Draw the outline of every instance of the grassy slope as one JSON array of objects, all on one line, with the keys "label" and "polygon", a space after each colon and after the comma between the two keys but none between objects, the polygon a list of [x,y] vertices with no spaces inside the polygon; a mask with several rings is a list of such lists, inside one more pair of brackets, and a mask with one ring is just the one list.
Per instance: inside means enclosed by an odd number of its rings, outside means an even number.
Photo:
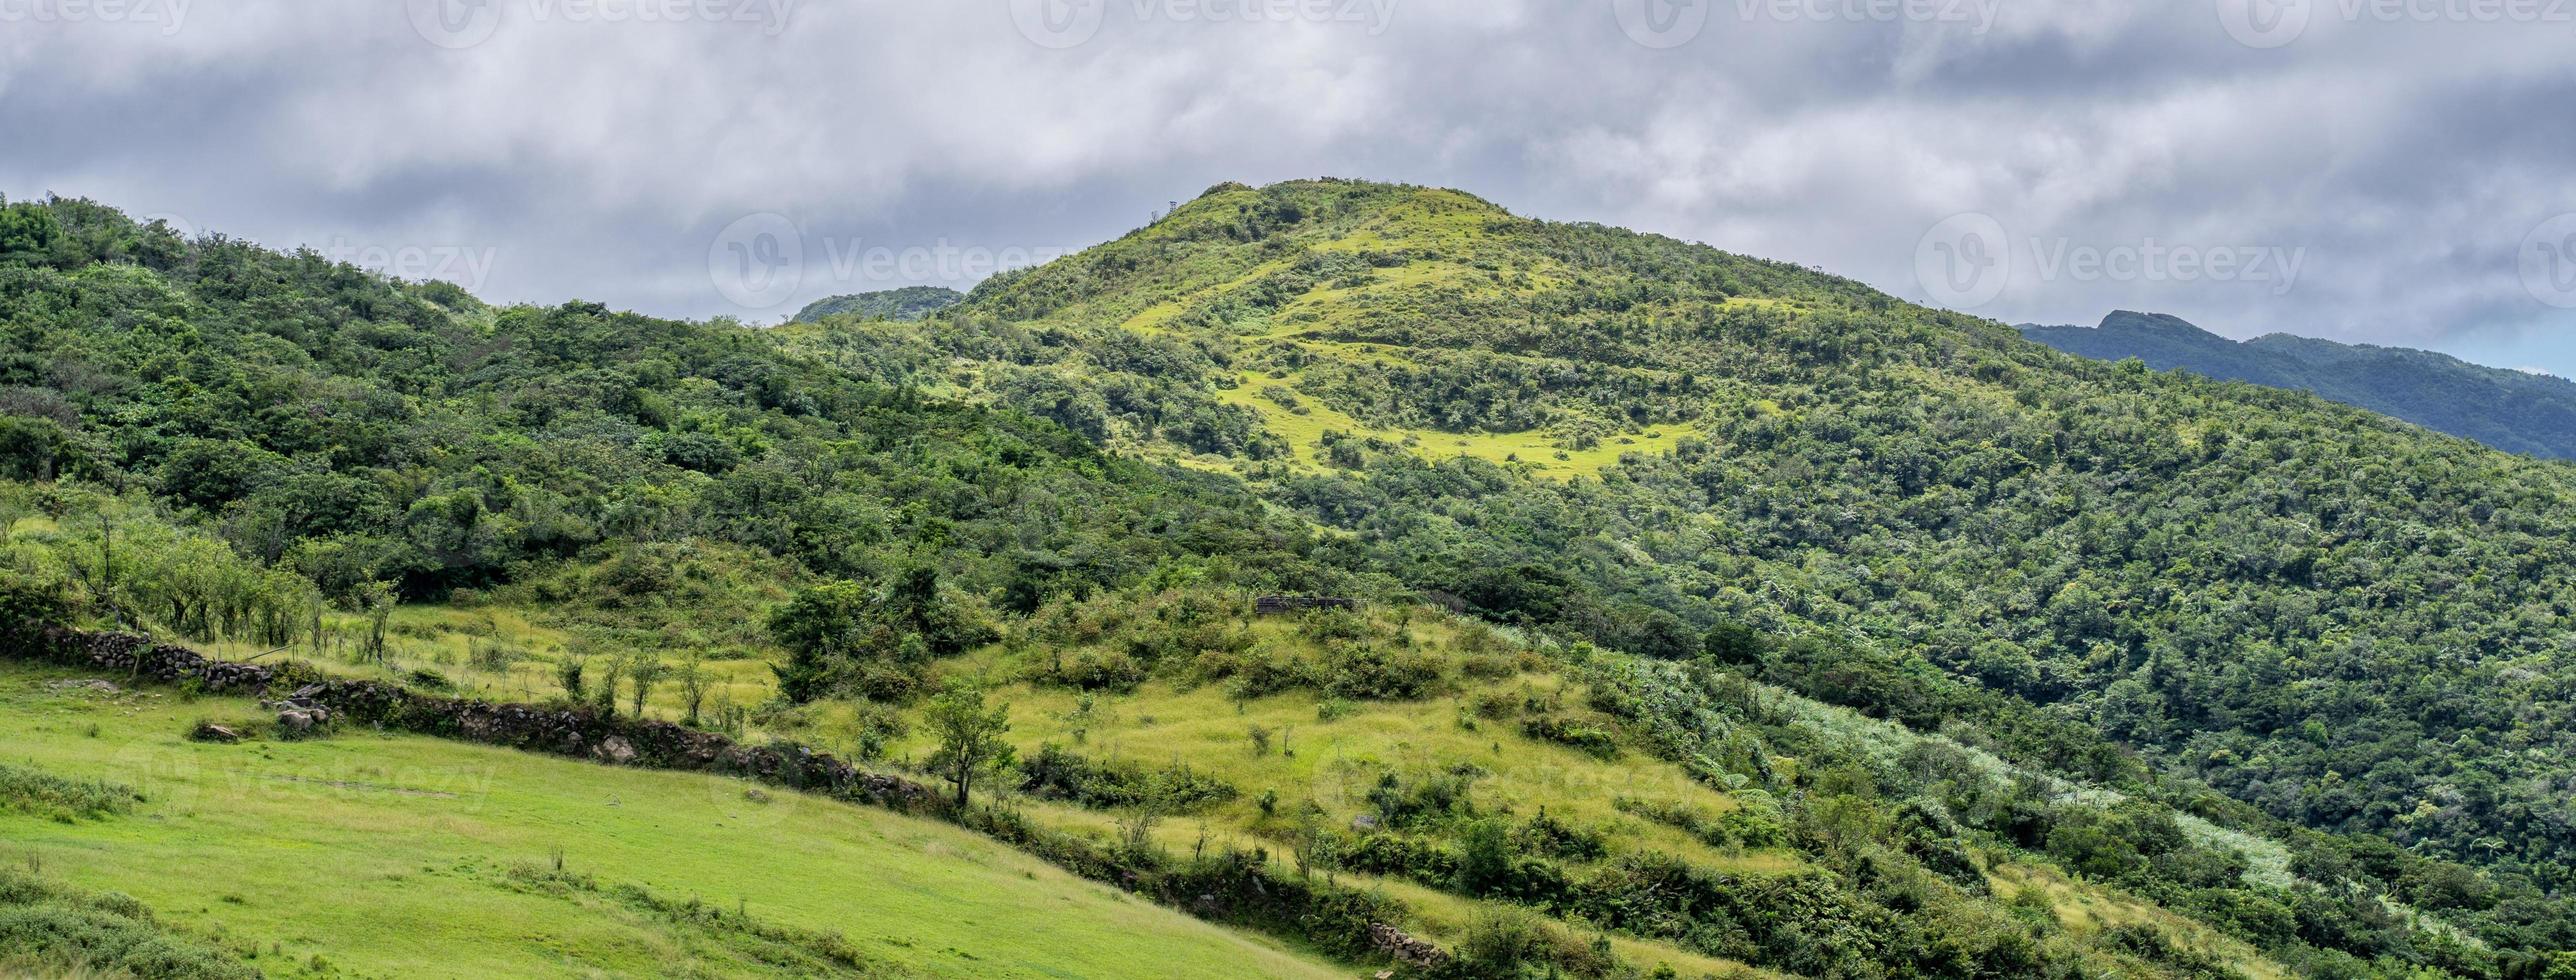
[{"label": "grassy slope", "polygon": [[[1658,850],[1711,869],[1744,874],[1783,873],[1807,866],[1794,850],[1717,850],[1669,826],[1618,811],[1615,798],[1690,805],[1713,814],[1735,807],[1732,798],[1632,745],[1611,761],[1522,735],[1519,717],[1477,718],[1472,710],[1480,696],[1540,697],[1569,719],[1601,721],[1586,705],[1585,688],[1538,662],[1513,677],[1457,680],[1457,687],[1423,702],[1343,702],[1344,716],[1322,719],[1318,694],[1299,690],[1237,703],[1223,682],[1188,686],[1158,677],[1128,695],[1101,693],[1083,740],[1072,737],[1077,696],[1063,688],[1008,681],[998,696],[1013,705],[1011,738],[1025,760],[1050,741],[1088,758],[1160,768],[1179,762],[1238,788],[1237,799],[1204,812],[1168,818],[1156,831],[1162,846],[1185,853],[1206,829],[1211,846],[1228,842],[1286,853],[1286,822],[1262,817],[1256,802],[1265,789],[1278,792],[1283,814],[1310,799],[1325,808],[1327,826],[1343,827],[1374,808],[1365,797],[1380,770],[1415,777],[1470,763],[1490,773],[1476,782],[1476,802],[1486,812],[1522,819],[1541,810],[1574,825],[1606,829],[1619,851]],[[541,699],[555,693],[551,660],[571,639],[522,609],[423,606],[400,609],[386,666],[324,662],[335,673],[399,680],[415,666],[436,669],[468,693],[505,700]],[[2080,938],[2107,924],[2155,921],[2261,978],[2279,970],[2244,945],[2118,890],[2068,879],[2054,869],[1998,854],[1989,870],[2000,899],[2038,885],[2061,924]],[[1461,941],[1480,914],[1497,906],[1406,881],[1359,876],[1414,912],[1406,928],[1448,946]],[[782,716],[774,730],[754,722],[754,735],[784,735],[848,756],[857,754],[845,705]],[[1815,725],[1881,745],[1891,754],[1921,735],[1776,690],[1770,696],[1813,716]],[[1644,965],[1668,963],[1687,976],[1750,968],[1661,943],[1620,938],[1615,943],[1623,960]],[[941,672],[1014,679],[1059,649],[1043,645],[1014,655],[997,646],[941,665]],[[711,663],[735,705],[758,705],[774,690],[765,655]],[[1026,799],[1018,805],[1045,825],[1115,840],[1119,815]],[[1314,653],[1294,620],[1268,619],[1248,624],[1262,645],[1283,652]],[[533,654],[502,675],[476,670],[467,654],[477,641],[503,643]],[[1445,650],[1457,640],[1456,627],[1441,616],[1416,616],[1405,626],[1424,649]],[[455,752],[487,754],[616,781],[646,776],[456,746]],[[728,822],[781,816],[728,799],[700,799]],[[670,720],[682,715],[674,684],[657,687],[647,713]],[[896,759],[926,756],[931,744],[917,723],[911,737],[891,749]],[[543,859],[556,844],[539,836],[503,861]],[[177,742],[173,720],[147,733],[181,753],[211,751]],[[2267,867],[2280,863],[2270,841],[2238,841]],[[1256,756],[1248,731],[1256,725],[1273,732],[1275,750]],[[576,867],[618,879],[566,842]],[[737,860],[758,867],[764,846],[752,843]],[[719,905],[732,893],[696,892]],[[716,794],[732,793],[737,784],[716,780]],[[647,878],[658,892],[675,891],[660,878]],[[491,814],[494,822],[519,822],[519,815]]]},{"label": "grassy slope", "polygon": [[426,739],[351,734],[325,741],[217,746],[185,742],[180,733],[194,718],[255,718],[249,701],[51,689],[46,682],[85,675],[11,667],[0,669],[0,708],[13,717],[8,755],[68,777],[108,777],[143,789],[150,801],[132,815],[67,825],[0,813],[7,860],[32,863],[79,886],[128,892],[177,925],[259,948],[271,972],[300,972],[317,953],[330,965],[366,973],[536,976],[664,973],[688,967],[714,976],[761,971],[753,961],[720,955],[631,909],[512,890],[505,871],[561,853],[569,870],[777,923],[840,934],[891,973],[961,976],[1331,976],[1337,971],[1309,957],[1145,903],[949,826],[780,793],[755,803],[738,780],[617,769]]},{"label": "grassy slope", "polygon": [[[1157,268],[1151,282],[1124,281],[1119,288],[1073,298],[1026,322],[1031,329],[1068,329],[1078,334],[1109,327],[1154,338],[1222,337],[1241,353],[1247,368],[1212,380],[1215,401],[1256,414],[1263,429],[1289,443],[1291,468],[1321,467],[1321,440],[1327,431],[1384,441],[1431,460],[1465,457],[1524,465],[1531,475],[1558,480],[1598,474],[1625,453],[1662,451],[1670,440],[1700,428],[1688,422],[1613,423],[1598,444],[1577,447],[1552,428],[1451,431],[1370,421],[1353,415],[1312,390],[1318,372],[1290,364],[1421,371],[1445,359],[1430,348],[1347,341],[1339,335],[1460,303],[1524,301],[1564,284],[1579,274],[1561,261],[1534,257],[1488,228],[1499,213],[1491,204],[1455,190],[1418,189],[1377,202],[1363,215],[1329,221],[1330,231],[1304,235],[1289,251],[1225,241],[1234,207],[1259,199],[1257,190],[1237,186],[1213,191],[1147,229],[1098,249],[1123,256],[1186,254],[1177,264]],[[1265,307],[1279,280],[1296,272],[1300,260],[1398,256],[1404,261],[1305,289],[1274,308]],[[1120,445],[1207,469],[1234,469],[1236,461],[1151,440]],[[792,342],[830,347],[829,330],[885,331],[883,324],[838,324],[781,334]],[[950,364],[945,393],[976,397],[983,377],[971,364]]]},{"label": "grassy slope", "polygon": [[[1325,808],[1327,826],[1344,827],[1373,808],[1366,798],[1378,771],[1390,769],[1417,776],[1470,762],[1492,773],[1478,780],[1478,804],[1488,812],[1526,817],[1542,810],[1576,825],[1615,825],[1619,846],[1677,853],[1709,868],[1746,873],[1778,872],[1802,866],[1790,851],[1720,852],[1668,827],[1624,816],[1610,805],[1614,797],[1695,803],[1715,813],[1734,806],[1726,796],[1694,782],[1678,769],[1631,751],[1609,762],[1522,736],[1513,722],[1487,721],[1470,731],[1457,720],[1468,695],[1529,689],[1552,693],[1568,686],[1555,676],[1531,675],[1473,686],[1465,695],[1424,703],[1356,702],[1345,716],[1325,722],[1312,692],[1292,692],[1248,701],[1241,712],[1218,684],[1181,690],[1169,681],[1150,681],[1128,697],[1102,697],[1101,718],[1081,745],[1069,733],[1074,694],[1014,684],[1000,694],[1014,706],[1011,739],[1026,759],[1050,741],[1090,758],[1131,762],[1154,769],[1179,763],[1238,787],[1240,797],[1205,812],[1166,819],[1157,829],[1157,841],[1175,852],[1192,848],[1204,827],[1212,844],[1231,841],[1283,851],[1284,822],[1262,820],[1256,802],[1265,790],[1278,792],[1283,814],[1308,799]],[[1478,913],[1498,906],[1396,879],[1351,875],[1402,900],[1417,915],[1408,928],[1447,947],[1464,940]],[[1750,968],[1661,943],[1617,942],[1623,958],[1645,967],[1668,963],[1688,977]],[[1053,826],[1112,836],[1117,815],[1040,802],[1027,811]],[[1269,755],[1254,755],[1248,730],[1258,724],[1279,740]],[[993,657],[954,663],[959,669],[1002,668]],[[917,755],[928,751],[931,743],[917,734],[904,748]],[[1566,699],[1579,704],[1580,690],[1567,690]]]},{"label": "grassy slope", "polygon": [[[1609,760],[1522,734],[1519,711],[1504,718],[1478,717],[1473,706],[1488,697],[1539,698],[1557,718],[1616,726],[1586,705],[1586,688],[1544,661],[1523,661],[1521,674],[1496,678],[1451,677],[1455,687],[1424,702],[1341,701],[1330,720],[1320,710],[1326,699],[1309,690],[1238,700],[1224,683],[1188,684],[1157,677],[1128,694],[1096,693],[1089,718],[1076,724],[1079,695],[1060,687],[1007,682],[996,696],[1012,705],[1011,740],[1025,760],[1049,742],[1089,759],[1131,763],[1151,770],[1179,765],[1237,788],[1235,800],[1165,820],[1156,829],[1157,842],[1174,852],[1229,843],[1287,852],[1295,830],[1287,819],[1262,815],[1258,799],[1275,791],[1282,816],[1310,801],[1323,808],[1325,828],[1346,828],[1376,807],[1366,798],[1379,773],[1393,771],[1409,779],[1475,766],[1474,803],[1480,813],[1522,820],[1542,811],[1567,824],[1604,831],[1613,855],[1660,851],[1708,869],[1743,875],[1782,874],[1808,867],[1807,859],[1788,848],[1715,848],[1675,828],[1622,812],[1613,802],[1621,798],[1721,813],[1740,805],[1731,797],[1631,743]],[[1988,873],[2000,899],[2037,887],[2060,924],[2081,940],[2114,923],[2155,923],[2185,938],[2187,944],[2262,979],[2287,973],[2245,944],[2135,897],[2011,855],[1990,853]],[[1402,902],[1414,915],[1405,928],[1450,947],[1464,939],[1480,914],[1501,906],[1399,879],[1349,875]],[[1684,976],[1773,974],[1673,945],[1622,936],[1613,941],[1621,959],[1645,969],[1668,964]],[[1814,713],[1820,725],[1895,748],[1916,737],[1898,727],[1773,691],[1770,695]],[[1114,840],[1126,815],[1026,800],[1023,811],[1050,826]],[[1056,650],[1011,654],[996,647],[948,662],[941,669],[997,679],[1023,676]],[[1266,619],[1249,624],[1260,645],[1275,651],[1312,651],[1294,619]],[[1446,650],[1458,639],[1447,619],[1420,615],[1403,626],[1422,650]],[[893,754],[920,757],[933,745],[917,725]],[[1271,732],[1272,750],[1257,753],[1250,732],[1256,726]],[[2096,952],[2107,969],[2135,970],[2143,965]],[[818,720],[813,733],[829,737],[842,719]]]}]

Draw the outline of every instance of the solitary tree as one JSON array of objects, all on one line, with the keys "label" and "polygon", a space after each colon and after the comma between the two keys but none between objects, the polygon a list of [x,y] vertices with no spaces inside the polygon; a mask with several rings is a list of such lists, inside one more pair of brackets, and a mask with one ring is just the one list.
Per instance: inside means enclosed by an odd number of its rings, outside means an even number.
[{"label": "solitary tree", "polygon": [[962,810],[968,805],[971,786],[979,775],[1007,767],[1014,759],[1015,749],[1001,738],[1009,729],[1007,704],[987,706],[987,693],[982,685],[964,678],[952,682],[930,702],[926,720],[940,742],[929,761],[930,770],[948,780],[954,787],[956,805]]},{"label": "solitary tree", "polygon": [[632,684],[632,715],[639,719],[644,718],[644,708],[652,690],[669,671],[669,667],[653,654],[639,651],[635,653],[627,671]]},{"label": "solitary tree", "polygon": [[390,617],[397,603],[396,593],[391,583],[371,580],[361,585],[357,591],[357,602],[359,609],[367,618],[367,629],[363,651],[370,660],[381,665],[384,661]]},{"label": "solitary tree", "polygon": [[704,653],[692,650],[674,674],[679,684],[685,709],[686,724],[694,727],[701,725],[701,712],[711,681],[711,677],[705,667]]},{"label": "solitary tree", "polygon": [[632,662],[624,654],[601,657],[600,664],[599,684],[593,693],[594,703],[602,714],[614,717],[619,683]]},{"label": "solitary tree", "polygon": [[565,653],[557,666],[557,677],[566,697],[576,703],[585,699],[584,675],[587,660],[580,652]]}]

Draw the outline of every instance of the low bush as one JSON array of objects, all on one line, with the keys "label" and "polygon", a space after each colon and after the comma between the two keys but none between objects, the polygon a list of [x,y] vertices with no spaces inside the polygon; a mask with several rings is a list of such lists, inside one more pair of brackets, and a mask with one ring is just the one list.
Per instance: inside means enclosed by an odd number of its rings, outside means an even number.
[{"label": "low bush", "polygon": [[1027,672],[1032,682],[1087,691],[1131,692],[1147,679],[1148,673],[1144,664],[1127,652],[1119,650],[1082,649],[1067,656],[1060,652]]},{"label": "low bush", "polygon": [[1690,804],[1620,798],[1613,805],[1622,811],[1679,829],[1714,847],[1723,849],[1776,847],[1787,841],[1784,818],[1776,805],[1761,791],[1740,791],[1734,797],[1739,806],[1716,814]]},{"label": "low bush", "polygon": [[1471,797],[1472,777],[1458,773],[1438,773],[1408,782],[1392,772],[1382,773],[1378,784],[1366,795],[1384,826],[1401,829],[1428,825],[1455,817],[1474,816],[1475,810]]},{"label": "low bush", "polygon": [[1604,760],[1615,759],[1620,753],[1619,740],[1613,732],[1601,726],[1565,719],[1551,714],[1525,719],[1522,727],[1523,733],[1532,738],[1566,745]]},{"label": "low bush", "polygon": [[1456,876],[1459,862],[1455,854],[1426,839],[1385,833],[1372,833],[1350,840],[1338,842],[1331,849],[1337,867],[1345,870],[1444,885]]},{"label": "low bush", "polygon": [[1061,799],[1100,809],[1140,807],[1167,812],[1188,812],[1234,799],[1239,793],[1234,786],[1180,764],[1155,771],[1129,763],[1091,761],[1048,743],[1038,754],[1020,764],[1022,792],[1048,799]]},{"label": "low bush", "polygon": [[170,932],[142,905],[122,895],[80,893],[14,870],[0,869],[0,947],[18,961],[0,964],[0,973],[16,974],[22,967],[37,974],[129,976],[187,980],[254,980],[260,973],[213,947]]},{"label": "low bush", "polygon": [[1514,844],[1518,849],[1534,854],[1574,861],[1596,861],[1608,854],[1607,837],[1599,829],[1574,827],[1552,817],[1543,809],[1514,833]]},{"label": "low bush", "polygon": [[128,811],[144,797],[130,787],[102,780],[78,780],[65,778],[28,766],[0,763],[0,812],[16,812],[64,822],[82,819],[96,819]]},{"label": "low bush", "polygon": [[1331,695],[1365,700],[1406,701],[1421,699],[1436,690],[1442,682],[1443,664],[1438,658],[1414,649],[1371,643],[1328,642],[1325,653],[1317,667],[1317,682]]}]

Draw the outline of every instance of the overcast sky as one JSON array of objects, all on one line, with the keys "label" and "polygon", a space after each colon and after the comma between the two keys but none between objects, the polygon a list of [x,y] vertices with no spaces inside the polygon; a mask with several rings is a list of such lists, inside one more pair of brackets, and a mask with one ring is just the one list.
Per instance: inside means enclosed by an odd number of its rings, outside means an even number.
[{"label": "overcast sky", "polygon": [[996,264],[1020,264],[1117,236],[1214,183],[1334,175],[1457,186],[1530,216],[1619,224],[1848,274],[1904,296],[2010,321],[2093,323],[2115,307],[2171,312],[2233,337],[2277,331],[2445,350],[2488,363],[2575,375],[2576,0],[2178,0],[2134,4],[2014,0],[493,0],[0,0],[0,194],[81,196],[283,248],[303,244],[405,275],[450,278],[503,302],[589,299],[652,313],[771,321],[822,295],[917,283],[966,287]]}]

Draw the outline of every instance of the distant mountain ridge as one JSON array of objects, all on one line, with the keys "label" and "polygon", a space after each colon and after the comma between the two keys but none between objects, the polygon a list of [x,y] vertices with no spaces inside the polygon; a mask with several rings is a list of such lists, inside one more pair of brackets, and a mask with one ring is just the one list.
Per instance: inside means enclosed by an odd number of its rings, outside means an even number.
[{"label": "distant mountain ridge", "polygon": [[819,300],[805,307],[794,317],[792,322],[815,322],[832,315],[856,315],[860,317],[904,321],[917,320],[963,301],[966,296],[954,290],[930,286],[914,286],[895,289],[834,296]]},{"label": "distant mountain ridge", "polygon": [[2115,310],[2098,327],[2021,325],[2024,336],[2077,356],[2113,361],[2134,357],[2157,370],[2185,370],[2213,378],[2302,390],[2508,451],[2553,458],[2576,459],[2576,382],[2549,376],[2476,365],[2437,352],[2341,343],[2275,333],[2239,343],[2169,315]]}]

